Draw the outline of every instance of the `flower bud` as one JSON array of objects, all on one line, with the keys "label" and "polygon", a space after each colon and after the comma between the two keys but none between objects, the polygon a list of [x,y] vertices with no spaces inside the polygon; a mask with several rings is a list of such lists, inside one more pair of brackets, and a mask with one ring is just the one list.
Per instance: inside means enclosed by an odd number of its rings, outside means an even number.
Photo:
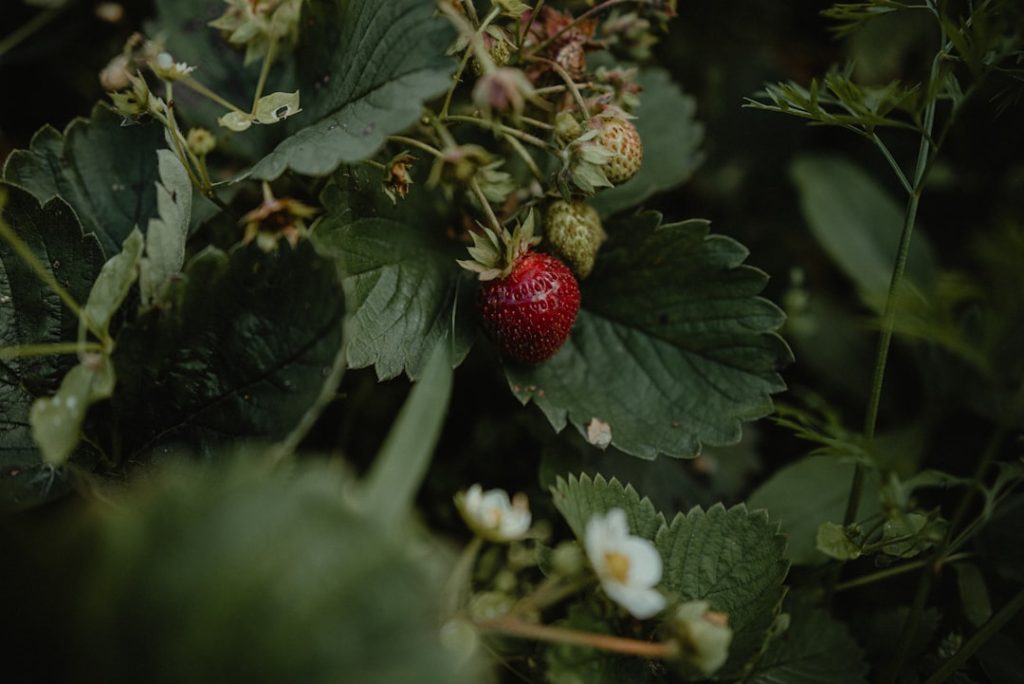
[{"label": "flower bud", "polygon": [[713,674],[726,662],[733,633],[728,624],[728,614],[709,610],[709,603],[705,601],[690,601],[679,606],[669,620],[672,636],[679,648],[679,654],[684,670],[697,674],[703,677]]},{"label": "flower bud", "polygon": [[189,148],[192,153],[200,157],[207,155],[216,147],[216,140],[212,133],[206,129],[202,128],[193,128],[188,131],[186,141]]}]

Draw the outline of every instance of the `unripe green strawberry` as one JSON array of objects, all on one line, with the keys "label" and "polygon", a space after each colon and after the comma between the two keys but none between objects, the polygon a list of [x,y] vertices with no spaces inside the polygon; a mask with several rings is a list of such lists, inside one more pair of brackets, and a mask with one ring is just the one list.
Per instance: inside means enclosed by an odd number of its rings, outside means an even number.
[{"label": "unripe green strawberry", "polygon": [[598,251],[606,236],[598,213],[592,206],[581,201],[569,202],[560,200],[553,203],[549,208],[546,216],[545,233],[552,250],[571,266],[574,272],[581,278],[585,278],[593,269]]},{"label": "unripe green strawberry", "polygon": [[616,185],[626,182],[638,172],[641,166],[643,158],[643,145],[639,134],[632,122],[622,116],[612,116],[602,120],[600,131],[597,140],[601,146],[612,152],[612,157],[604,164],[603,169],[609,181]]}]

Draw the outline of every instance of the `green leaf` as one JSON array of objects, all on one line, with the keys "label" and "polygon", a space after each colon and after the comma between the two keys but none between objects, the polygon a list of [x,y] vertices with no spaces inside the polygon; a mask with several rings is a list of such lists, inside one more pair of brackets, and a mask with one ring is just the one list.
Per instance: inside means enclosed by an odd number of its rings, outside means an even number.
[{"label": "green leaf", "polygon": [[51,466],[63,465],[78,445],[81,437],[81,427],[89,407],[94,403],[112,396],[115,385],[114,368],[106,356],[96,355],[71,369],[65,377],[57,393],[53,397],[39,398],[33,404],[30,414],[30,421],[33,437],[40,449],[44,463]]},{"label": "green leaf", "polygon": [[736,674],[752,657],[761,652],[780,607],[785,591],[783,584],[788,568],[784,555],[785,541],[763,511],[751,513],[742,505],[727,509],[718,504],[705,511],[696,507],[686,514],[677,514],[670,525],[659,530],[655,542],[665,564],[663,583],[680,601],[707,600],[712,610],[726,613],[733,636],[729,657],[717,676],[726,679]]},{"label": "green leaf", "polygon": [[[903,223],[904,211],[868,174],[844,159],[830,157],[798,158],[791,167],[791,176],[799,191],[803,214],[816,239],[846,275],[854,281],[867,303],[881,307],[888,289]],[[907,277],[915,287],[928,291],[934,282],[937,269],[934,251],[921,231],[917,229],[911,246],[907,268]]]},{"label": "green leaf", "polygon": [[414,386],[377,456],[364,484],[363,496],[370,517],[386,526],[394,524],[411,509],[414,498],[429,465],[446,416],[453,380],[453,371],[445,349],[439,345],[430,356],[421,378]]},{"label": "green leaf", "polygon": [[430,226],[379,218],[352,219],[351,209],[340,190],[332,186],[323,195],[328,214],[315,228],[315,241],[321,251],[337,260],[348,298],[347,354],[350,366],[357,368],[373,365],[379,378],[391,378],[405,371],[413,380],[423,373],[430,354],[436,346],[443,345],[452,366],[459,365],[471,348],[476,332],[475,320],[472,316],[471,286],[464,272],[456,264],[457,250],[431,234]]},{"label": "green leaf", "polygon": [[[458,684],[485,681],[485,674],[470,663],[459,668],[454,655],[439,643],[443,578],[435,577],[421,550],[436,548],[432,539],[410,543],[410,534],[382,534],[380,527],[345,504],[347,480],[336,464],[311,460],[280,470],[269,469],[255,451],[212,464],[179,464],[150,472],[145,485],[114,494],[115,505],[73,506],[57,513],[55,528],[27,527],[12,546],[5,537],[5,577],[18,578],[0,587],[2,605],[19,611],[19,629],[6,642],[24,652],[34,652],[37,634],[48,633],[55,672],[103,672],[106,682],[153,681],[178,682],[242,681]],[[22,589],[29,585],[39,588],[46,600]]]},{"label": "green leaf", "polygon": [[165,443],[183,443],[204,454],[212,444],[229,439],[260,437],[275,440],[286,435],[315,400],[341,343],[342,292],[331,263],[317,255],[309,243],[301,242],[293,249],[283,244],[275,253],[265,253],[254,245],[238,247],[227,254],[210,247],[191,260],[182,277],[168,288],[163,306],[148,311],[121,330],[113,359],[120,376],[120,388],[113,402],[122,432],[124,455],[134,457]]},{"label": "green leaf", "polygon": [[165,146],[163,127],[152,122],[129,126],[122,126],[123,118],[104,104],[96,104],[89,119],[78,118],[71,122],[62,134],[47,125],[35,134],[28,150],[18,150],[11,154],[4,167],[4,179],[27,189],[42,203],[56,196],[67,202],[77,215],[84,232],[95,234],[107,255],[119,253],[123,242],[135,227],[145,226],[157,213],[156,183],[158,174],[156,150]]},{"label": "green leaf", "polygon": [[[43,465],[31,433],[29,415],[32,404],[37,397],[52,395],[75,362],[73,355],[10,358],[0,361],[0,510],[28,507],[60,493],[65,488],[62,478]],[[103,263],[102,251],[94,235],[83,236],[73,212],[63,201],[53,200],[42,208],[30,193],[0,182],[0,221],[23,241],[48,271],[77,302],[84,302]],[[15,252],[5,240],[0,239],[0,346],[8,347],[76,341],[78,334],[79,320]]]},{"label": "green leaf", "polygon": [[830,558],[844,561],[856,559],[861,556],[861,548],[850,537],[845,527],[837,523],[826,521],[818,526],[815,539],[815,547],[822,554]]},{"label": "green leaf", "polygon": [[83,320],[91,321],[94,329],[98,329],[106,333],[114,315],[120,307],[139,274],[139,266],[143,249],[143,236],[136,228],[125,240],[121,252],[108,260],[103,266],[90,291],[88,299],[82,310]]},{"label": "green leaf", "polygon": [[570,422],[584,435],[593,419],[610,424],[612,444],[623,451],[649,460],[661,452],[676,457],[695,457],[704,443],[718,447],[738,442],[741,436],[741,423],[772,412],[771,394],[785,388],[776,370],[791,359],[788,347],[775,332],[785,317],[775,305],[757,296],[768,278],[763,272],[742,264],[748,251],[729,237],[708,234],[708,223],[696,220],[661,226],[659,214],[647,213],[629,218],[610,231],[612,237],[599,258],[595,273],[583,284],[583,305],[570,339],[552,359],[536,367],[507,366],[508,383],[521,402],[535,401],[557,431]]},{"label": "green leaf", "polygon": [[[816,536],[821,523],[843,519],[850,490],[855,464],[828,456],[807,458],[782,468],[752,493],[746,504],[752,509],[766,509],[771,519],[781,523],[781,531],[787,538],[786,557],[795,564],[814,564],[827,561],[827,557],[816,549]],[[869,470],[859,506],[859,519],[865,519],[880,512],[877,474]]]},{"label": "green leaf", "polygon": [[958,587],[965,615],[974,626],[979,627],[985,623],[991,618],[993,611],[984,576],[976,565],[969,563],[959,563],[954,565],[956,572]]},{"label": "green leaf", "polygon": [[607,216],[632,207],[656,194],[673,188],[687,181],[703,160],[699,149],[704,137],[704,126],[695,120],[696,102],[693,97],[684,94],[666,69],[651,68],[643,70],[637,80],[643,91],[635,122],[644,147],[644,160],[639,172],[631,179],[622,185],[599,192],[591,200],[592,205],[603,215]]},{"label": "green leaf", "polygon": [[843,624],[833,619],[823,610],[807,606],[800,606],[791,613],[789,628],[771,641],[767,652],[757,663],[756,668],[748,679],[744,680],[747,684],[820,684],[824,682],[831,684],[866,684],[868,667],[864,659],[863,651]]},{"label": "green leaf", "polygon": [[555,505],[577,537],[583,539],[587,523],[595,515],[603,514],[612,509],[619,508],[625,511],[629,525],[630,533],[653,541],[658,532],[665,524],[665,517],[656,510],[648,498],[641,498],[631,485],[624,485],[614,478],[609,481],[599,474],[593,478],[584,474],[579,476],[569,475],[568,479],[558,478],[552,492]]},{"label": "green leaf", "polygon": [[907,513],[906,515],[890,518],[883,526],[883,541],[892,541],[881,548],[885,553],[902,558],[910,558],[916,556],[936,543],[944,536],[946,524],[941,520],[934,520],[920,513]]},{"label": "green leaf", "polygon": [[161,291],[169,279],[180,271],[184,263],[186,241],[188,236],[192,206],[192,187],[186,170],[176,156],[168,150],[158,150],[160,180],[156,183],[157,216],[149,221],[146,237],[146,254],[140,265],[140,285],[142,306],[149,306],[160,297]]},{"label": "green leaf", "polygon": [[300,69],[299,86],[304,106],[303,113],[291,120],[293,134],[254,167],[251,174],[260,179],[274,179],[289,169],[301,174],[326,175],[343,163],[357,162],[372,156],[382,145],[387,135],[399,132],[417,121],[424,101],[447,90],[454,64],[445,54],[455,35],[447,20],[435,16],[435,3],[421,0],[313,0],[305,6],[302,19],[303,36],[296,59]]}]

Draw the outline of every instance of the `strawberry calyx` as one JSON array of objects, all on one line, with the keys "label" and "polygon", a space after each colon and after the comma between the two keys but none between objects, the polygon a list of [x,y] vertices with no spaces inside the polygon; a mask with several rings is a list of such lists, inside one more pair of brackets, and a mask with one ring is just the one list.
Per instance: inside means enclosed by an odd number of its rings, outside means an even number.
[{"label": "strawberry calyx", "polygon": [[500,232],[479,224],[480,232],[472,233],[473,245],[467,250],[472,258],[467,260],[456,260],[461,267],[478,274],[479,280],[484,281],[506,278],[512,273],[518,261],[540,242],[540,237],[534,235],[534,216],[531,210],[526,219],[517,225],[511,233],[504,227],[500,227]]}]

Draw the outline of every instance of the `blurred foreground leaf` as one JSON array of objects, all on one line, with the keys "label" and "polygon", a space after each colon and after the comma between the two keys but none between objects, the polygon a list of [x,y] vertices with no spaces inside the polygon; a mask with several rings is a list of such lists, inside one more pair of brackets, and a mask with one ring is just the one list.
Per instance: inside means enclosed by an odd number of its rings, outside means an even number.
[{"label": "blurred foreground leaf", "polygon": [[[376,523],[353,512],[343,500],[346,480],[336,467],[316,462],[276,472],[260,465],[259,453],[217,465],[175,464],[116,500],[116,505],[94,503],[85,510],[69,510],[45,530],[11,522],[0,530],[5,543],[7,581],[0,589],[6,607],[19,606],[19,632],[10,636],[22,657],[45,648],[49,656],[48,676],[92,671],[108,682],[247,682],[272,681],[388,683],[412,681],[445,684],[480,680],[471,668],[457,669],[453,655],[439,645],[439,586],[406,540],[384,533]],[[31,545],[31,532],[50,533],[47,545]],[[17,590],[30,577],[43,597]]]}]

